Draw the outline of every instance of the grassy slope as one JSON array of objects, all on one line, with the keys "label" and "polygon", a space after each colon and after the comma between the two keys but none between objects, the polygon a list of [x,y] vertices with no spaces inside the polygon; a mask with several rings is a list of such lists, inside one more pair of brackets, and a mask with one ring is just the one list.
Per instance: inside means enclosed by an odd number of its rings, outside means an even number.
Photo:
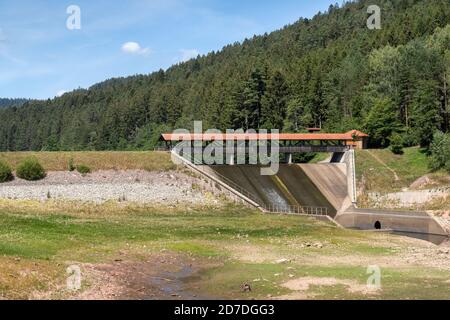
[{"label": "grassy slope", "polygon": [[88,166],[93,170],[106,170],[111,169],[115,170],[136,169],[141,169],[151,171],[163,171],[175,168],[170,158],[170,154],[163,152],[5,152],[0,154],[0,158],[6,161],[15,169],[18,163],[25,158],[31,156],[37,157],[46,170],[53,171],[64,171],[68,170],[69,159],[73,159],[75,165],[83,164]]},{"label": "grassy slope", "polygon": [[[360,183],[364,180],[366,191],[376,191],[381,192],[398,191],[403,188],[407,187],[417,179],[425,175],[430,173],[428,166],[428,158],[422,149],[416,148],[404,148],[404,155],[395,155],[389,149],[377,150],[361,150],[357,151],[356,160],[357,178]],[[446,172],[441,172],[433,173],[432,176],[436,181],[445,183],[442,178],[446,176]],[[398,180],[396,180],[394,172],[398,175]],[[384,164],[379,161],[380,159]]]},{"label": "grassy slope", "polygon": [[[315,276],[320,277],[329,276],[365,284],[367,265],[389,263],[383,269],[383,293],[376,298],[450,298],[447,281],[450,276],[449,272],[406,263],[400,266],[391,264],[401,252],[417,242],[393,236],[344,230],[331,225],[301,217],[266,215],[240,207],[169,209],[161,208],[125,207],[114,204],[90,205],[67,203],[53,203],[25,202],[0,200],[0,296],[8,298],[29,298],[32,292],[43,292],[53,289],[56,297],[65,296],[59,288],[64,287],[67,265],[74,263],[110,263],[120,249],[138,257],[166,249],[170,252],[187,254],[219,261],[221,265],[208,270],[195,280],[197,287],[213,296],[228,298],[262,298],[291,293],[279,285],[293,277]],[[361,293],[351,293],[342,286],[312,287],[307,293],[319,298],[362,298]],[[239,288],[244,281],[252,283],[253,291],[244,295]],[[322,241],[324,248],[305,247],[301,244]],[[288,258],[293,261],[288,264],[276,264],[276,259]],[[256,278],[266,279],[262,282],[251,282]]]}]

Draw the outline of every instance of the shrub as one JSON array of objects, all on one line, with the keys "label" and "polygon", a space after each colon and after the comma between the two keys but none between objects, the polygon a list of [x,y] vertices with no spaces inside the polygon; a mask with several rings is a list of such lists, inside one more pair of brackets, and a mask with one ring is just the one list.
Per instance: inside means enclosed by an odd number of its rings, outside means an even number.
[{"label": "shrub", "polygon": [[68,170],[71,172],[73,172],[76,168],[74,164],[74,162],[73,158],[70,158],[68,162]]},{"label": "shrub", "polygon": [[395,154],[400,155],[404,153],[403,150],[403,139],[401,135],[397,134],[394,134],[389,138],[390,142],[390,150]]},{"label": "shrub", "polygon": [[450,160],[448,160],[445,164],[444,168],[450,175]]},{"label": "shrub", "polygon": [[85,175],[91,172],[91,170],[88,166],[84,165],[78,165],[76,168],[77,170],[80,174]]},{"label": "shrub", "polygon": [[434,135],[432,144],[430,146],[430,151],[431,153],[429,165],[431,169],[435,171],[444,168],[450,173],[450,133],[445,134],[439,131],[437,131]]},{"label": "shrub", "polygon": [[16,173],[18,177],[29,181],[34,181],[43,179],[46,175],[46,173],[44,169],[37,159],[33,157],[29,157],[31,158],[27,158],[20,163],[17,168]]},{"label": "shrub", "polygon": [[9,181],[13,179],[12,171],[8,164],[5,162],[1,160],[0,161],[0,183],[6,182]]},{"label": "shrub", "polygon": [[411,147],[419,145],[419,140],[417,137],[417,136],[411,128],[409,128],[402,134],[403,146],[406,147]]}]

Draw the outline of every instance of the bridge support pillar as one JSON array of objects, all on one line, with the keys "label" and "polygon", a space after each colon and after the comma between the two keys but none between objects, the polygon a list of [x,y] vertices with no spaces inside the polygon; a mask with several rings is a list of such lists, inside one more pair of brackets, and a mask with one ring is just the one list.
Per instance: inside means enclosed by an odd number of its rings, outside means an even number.
[{"label": "bridge support pillar", "polygon": [[225,157],[227,157],[227,161],[225,162],[229,165],[233,165],[231,166],[235,165],[235,159],[234,154],[230,154]]},{"label": "bridge support pillar", "polygon": [[287,163],[289,164],[293,164],[293,155],[292,153],[288,153],[287,156]]},{"label": "bridge support pillar", "polygon": [[344,162],[346,163],[347,171],[347,175],[348,193],[353,204],[356,205],[357,203],[357,196],[356,175],[355,154],[355,150],[350,150],[344,154]]}]

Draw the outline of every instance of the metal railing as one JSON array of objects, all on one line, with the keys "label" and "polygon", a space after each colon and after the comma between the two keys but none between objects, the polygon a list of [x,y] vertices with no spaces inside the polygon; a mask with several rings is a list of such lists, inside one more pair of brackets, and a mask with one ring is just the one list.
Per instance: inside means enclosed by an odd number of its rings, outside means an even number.
[{"label": "metal railing", "polygon": [[207,176],[214,175],[225,184],[239,193],[243,195],[255,203],[258,204],[263,211],[272,213],[295,214],[318,216],[328,216],[328,208],[324,207],[299,206],[293,205],[267,205],[263,203],[260,198],[243,188],[239,185],[230,179],[215,171],[213,174],[202,168],[194,164],[191,160],[184,157],[178,154],[175,149],[171,151],[186,164],[190,167],[203,174]]},{"label": "metal railing", "polygon": [[324,207],[299,206],[289,205],[288,206],[282,205],[270,205],[265,207],[268,212],[278,213],[293,214],[313,215],[322,216],[328,216],[328,208]]}]

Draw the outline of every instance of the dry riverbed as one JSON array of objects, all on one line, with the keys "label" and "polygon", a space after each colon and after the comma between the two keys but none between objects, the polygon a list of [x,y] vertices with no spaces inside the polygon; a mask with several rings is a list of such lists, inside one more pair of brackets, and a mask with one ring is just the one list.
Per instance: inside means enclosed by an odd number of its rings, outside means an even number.
[{"label": "dry riverbed", "polygon": [[47,177],[43,180],[32,182],[16,178],[11,182],[0,184],[0,198],[7,199],[48,200],[48,199],[71,200],[100,203],[112,200],[122,202],[151,203],[155,204],[176,205],[184,203],[202,205],[219,203],[212,196],[196,188],[196,179],[179,171],[171,171],[162,173],[137,170],[118,171],[114,170],[101,170],[83,176],[77,172],[59,171],[48,172]]}]

